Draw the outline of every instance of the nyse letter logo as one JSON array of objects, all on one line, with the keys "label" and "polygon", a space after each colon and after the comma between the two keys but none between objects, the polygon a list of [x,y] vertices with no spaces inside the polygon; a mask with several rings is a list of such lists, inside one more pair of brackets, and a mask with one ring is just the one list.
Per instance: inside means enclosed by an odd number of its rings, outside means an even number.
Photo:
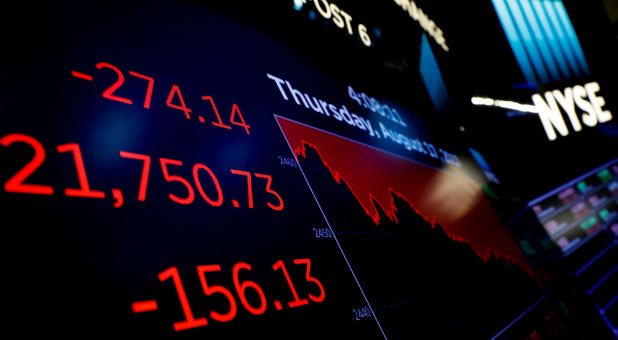
[{"label": "nyse letter logo", "polygon": [[[533,94],[532,99],[537,109],[539,117],[549,140],[557,140],[556,130],[562,136],[567,136],[569,131],[563,115],[565,113],[572,128],[576,132],[582,130],[582,121],[585,126],[594,127],[599,123],[603,123],[612,120],[612,113],[608,110],[602,110],[605,103],[604,98],[596,94],[600,89],[598,82],[592,82],[584,85],[585,86],[578,85],[566,88],[562,91],[558,90],[548,91],[544,93],[544,98],[539,94]],[[577,111],[576,106],[581,112],[581,122]]]}]

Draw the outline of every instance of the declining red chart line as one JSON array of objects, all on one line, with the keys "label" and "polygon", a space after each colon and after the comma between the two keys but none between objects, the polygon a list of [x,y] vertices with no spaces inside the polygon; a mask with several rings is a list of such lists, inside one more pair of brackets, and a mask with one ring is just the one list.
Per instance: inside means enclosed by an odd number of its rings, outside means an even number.
[{"label": "declining red chart line", "polygon": [[307,147],[314,149],[337,182],[345,182],[369,216],[378,225],[380,221],[377,203],[392,221],[398,223],[392,195],[393,193],[406,201],[413,209],[434,226],[439,223],[451,239],[468,244],[483,261],[488,261],[492,256],[503,259],[522,268],[526,273],[538,281],[538,277],[526,258],[502,223],[478,184],[466,178],[426,166],[363,144],[296,122],[280,117],[276,118],[295,156],[306,158]]}]

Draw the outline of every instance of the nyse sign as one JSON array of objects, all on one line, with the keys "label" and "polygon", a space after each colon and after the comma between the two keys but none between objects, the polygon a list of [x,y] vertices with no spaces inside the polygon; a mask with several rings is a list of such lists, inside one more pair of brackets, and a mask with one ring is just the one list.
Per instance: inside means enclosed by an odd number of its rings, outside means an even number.
[{"label": "nyse sign", "polygon": [[566,136],[570,133],[564,118],[565,113],[573,131],[577,132],[582,130],[582,123],[587,126],[594,127],[599,123],[603,123],[612,120],[612,113],[608,110],[604,110],[605,100],[602,96],[596,95],[600,88],[598,82],[591,82],[584,85],[577,85],[572,87],[568,87],[563,90],[555,90],[545,92],[544,97],[539,94],[533,94],[532,99],[537,109],[539,117],[549,140],[557,140],[556,130],[562,136]]}]

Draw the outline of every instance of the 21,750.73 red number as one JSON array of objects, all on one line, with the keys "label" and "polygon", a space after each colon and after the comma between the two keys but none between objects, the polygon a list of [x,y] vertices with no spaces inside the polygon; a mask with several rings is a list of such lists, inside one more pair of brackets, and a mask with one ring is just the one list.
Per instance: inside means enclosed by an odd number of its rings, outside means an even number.
[{"label": "21,750.73 red number", "polygon": [[[46,195],[53,195],[55,190],[49,185],[24,183],[44,163],[46,156],[45,149],[41,143],[33,137],[22,134],[10,134],[0,138],[0,145],[8,147],[16,143],[23,143],[29,145],[34,151],[33,158],[21,169],[6,181],[4,187],[6,192]],[[70,143],[56,146],[58,153],[70,153],[73,159],[79,186],[78,188],[68,188],[64,190],[66,196],[102,199],[106,197],[104,191],[92,189],[87,176],[81,149],[78,143]],[[222,206],[224,202],[224,194],[217,176],[208,166],[197,162],[192,168],[193,181],[200,196],[210,205],[214,207]],[[182,161],[160,157],[159,161],[165,181],[172,183],[180,183],[187,193],[183,195],[172,193],[168,194],[169,199],[179,204],[188,205],[194,202],[196,196],[194,187],[188,180],[171,172],[173,168],[183,166]],[[247,208],[254,208],[254,202],[253,177],[265,180],[264,190],[274,198],[266,202],[266,206],[275,211],[282,211],[284,207],[283,199],[272,187],[272,176],[265,174],[234,169],[230,169],[231,174],[245,176],[247,185]],[[120,157],[141,161],[143,165],[141,173],[137,201],[146,201],[151,164],[151,156],[124,151],[119,151]],[[215,197],[209,197],[203,187],[204,173],[208,175],[216,193]],[[114,205],[117,209],[124,204],[123,194],[120,189],[112,189],[112,194],[116,201]],[[232,200],[232,205],[237,208],[241,206],[237,200]]]}]

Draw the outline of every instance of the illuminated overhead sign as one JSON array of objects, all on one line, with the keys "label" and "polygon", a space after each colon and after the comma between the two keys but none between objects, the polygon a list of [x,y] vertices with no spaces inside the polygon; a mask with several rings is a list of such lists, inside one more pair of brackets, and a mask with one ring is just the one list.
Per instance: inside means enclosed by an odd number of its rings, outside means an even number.
[{"label": "illuminated overhead sign", "polygon": [[396,3],[405,11],[409,13],[410,17],[419,23],[424,30],[432,36],[438,45],[440,45],[444,51],[449,51],[446,41],[443,35],[443,31],[423,12],[421,8],[417,7],[414,1],[404,0],[395,0],[395,4]]},{"label": "illuminated overhead sign", "polygon": [[[326,20],[331,20],[337,27],[346,31],[350,36],[354,36],[355,25],[352,24],[353,19],[351,15],[339,7],[334,3],[323,0],[312,0],[318,13]],[[368,47],[372,45],[372,41],[367,31],[367,27],[360,22],[356,27],[358,36],[363,44]],[[307,2],[307,0],[294,0],[294,8],[299,11],[300,11]]]},{"label": "illuminated overhead sign", "polygon": [[[569,131],[562,112],[567,116],[573,131],[577,132],[582,130],[582,121],[586,126],[593,127],[600,123],[608,122],[613,118],[612,113],[608,110],[604,110],[605,100],[602,96],[596,95],[600,88],[598,82],[591,82],[583,85],[578,85],[560,90],[546,91],[544,95],[538,94],[531,95],[534,105],[517,103],[513,101],[500,100],[482,97],[473,97],[471,100],[472,104],[479,106],[493,106],[525,113],[531,113],[538,114],[545,131],[549,140],[553,141],[557,139],[556,129],[561,136],[567,136]],[[577,108],[581,113],[579,115]]]},{"label": "illuminated overhead sign", "polygon": [[[539,94],[533,94],[532,99],[537,108],[539,117],[542,123],[549,140],[553,140],[557,139],[556,130],[563,136],[568,136],[569,130],[562,115],[560,108],[565,112],[574,131],[582,131],[582,123],[590,127],[594,127],[599,123],[603,123],[611,120],[612,116],[611,111],[602,109],[605,104],[604,98],[596,94],[600,89],[598,82],[592,82],[584,85],[585,86],[578,85],[566,88],[562,91],[558,90],[548,91],[544,94],[545,99]],[[577,113],[576,107],[583,111],[581,115],[581,122]]]},{"label": "illuminated overhead sign", "polygon": [[564,6],[561,0],[550,0],[546,1],[536,0],[492,0],[501,23],[514,54],[528,83],[541,84],[587,75],[589,71],[587,63],[575,31]]}]

